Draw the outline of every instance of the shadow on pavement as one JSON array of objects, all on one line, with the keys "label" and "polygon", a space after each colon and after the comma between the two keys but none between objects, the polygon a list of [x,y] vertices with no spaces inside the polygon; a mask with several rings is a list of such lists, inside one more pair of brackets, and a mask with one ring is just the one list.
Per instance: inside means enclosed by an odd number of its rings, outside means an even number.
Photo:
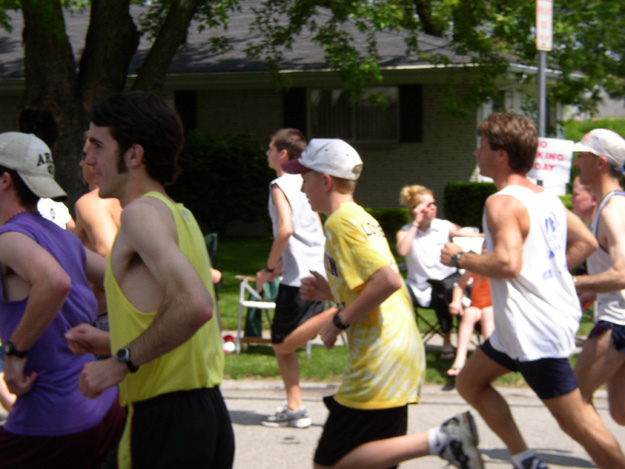
[{"label": "shadow on pavement", "polygon": [[[589,460],[570,455],[565,452],[552,448],[532,448],[536,455],[543,460],[543,462],[549,465],[550,464],[571,468],[594,468],[597,466]],[[510,454],[506,449],[500,448],[496,449],[480,449],[480,452],[488,458],[489,462],[498,463],[510,463]]]}]

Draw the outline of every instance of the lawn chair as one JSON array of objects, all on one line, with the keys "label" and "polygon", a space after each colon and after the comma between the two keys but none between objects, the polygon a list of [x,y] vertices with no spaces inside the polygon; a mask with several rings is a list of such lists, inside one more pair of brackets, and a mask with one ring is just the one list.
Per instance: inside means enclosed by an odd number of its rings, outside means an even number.
[{"label": "lawn chair", "polygon": [[[236,350],[237,355],[240,353],[242,345],[247,343],[264,344],[271,344],[271,339],[262,337],[262,320],[263,312],[271,328],[272,320],[270,312],[276,308],[275,300],[277,296],[280,280],[277,279],[272,282],[267,282],[263,284],[263,290],[262,294],[256,289],[255,278],[250,276],[238,275],[234,277],[241,282],[239,293],[239,308],[237,329]],[[311,340],[306,342],[306,351],[307,359],[311,358]],[[245,316],[245,325],[243,325],[243,310],[247,309]]]},{"label": "lawn chair", "polygon": [[[238,275],[234,277],[240,281],[238,319],[236,345],[236,354],[240,354],[242,344],[247,343],[258,343],[271,344],[271,339],[262,337],[262,313],[263,311],[270,326],[272,322],[270,311],[275,309],[275,295],[271,296],[271,292],[270,283],[263,287],[263,293],[268,292],[268,295],[261,294],[256,288],[254,277]],[[243,326],[243,315],[244,309],[247,309],[245,321],[245,326]]]}]

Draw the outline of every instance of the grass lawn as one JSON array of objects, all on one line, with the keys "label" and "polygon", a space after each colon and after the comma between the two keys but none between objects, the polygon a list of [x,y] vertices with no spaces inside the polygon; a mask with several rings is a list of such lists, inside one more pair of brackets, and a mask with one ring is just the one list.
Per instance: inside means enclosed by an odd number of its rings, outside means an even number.
[{"label": "grass lawn", "polygon": [[[216,268],[222,271],[222,284],[218,289],[219,304],[224,330],[236,330],[238,314],[239,281],[235,279],[236,275],[253,275],[263,267],[271,246],[271,240],[253,239],[220,239],[219,243]],[[271,347],[264,345],[249,346],[248,350],[238,356],[231,354],[226,356],[226,376],[231,379],[240,379],[252,377],[269,377],[276,378],[280,376],[276,360]],[[311,355],[311,359],[307,361],[305,350],[301,349],[297,352],[300,359],[300,374],[303,379],[316,380],[339,380],[344,370],[348,355],[347,348],[341,345],[329,350],[322,347],[314,347]],[[427,363],[426,382],[443,385],[447,382],[446,372],[453,360],[442,360],[439,356],[439,352],[428,350],[426,357]],[[511,373],[498,380],[498,384],[512,386],[522,386],[524,382],[519,373]],[[579,335],[586,336],[592,326],[592,314],[585,312],[580,326]],[[422,310],[422,314],[431,322],[436,320],[433,310]],[[576,356],[570,359],[574,363]]]}]

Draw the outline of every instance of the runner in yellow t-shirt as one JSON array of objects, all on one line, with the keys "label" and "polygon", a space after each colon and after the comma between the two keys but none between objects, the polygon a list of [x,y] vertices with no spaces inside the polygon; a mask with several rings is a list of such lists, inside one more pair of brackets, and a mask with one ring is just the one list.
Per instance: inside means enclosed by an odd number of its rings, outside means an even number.
[{"label": "runner in yellow t-shirt", "polygon": [[344,329],[348,337],[350,356],[344,381],[337,394],[324,399],[330,412],[314,458],[314,467],[392,467],[405,460],[431,455],[438,455],[460,468],[482,468],[482,462],[476,447],[478,443],[477,430],[469,412],[456,415],[437,428],[407,436],[407,405],[417,402],[425,370],[424,347],[417,329],[407,291],[383,232],[378,223],[353,201],[353,192],[362,168],[362,162],[357,152],[344,141],[336,139],[313,139],[299,159],[282,163],[286,172],[303,174],[303,189],[313,209],[328,216],[325,224],[326,232],[325,263],[327,281],[317,272],[302,280],[301,295],[304,299],[336,301],[339,308],[332,321],[325,324],[320,333],[326,347],[331,348],[340,332]]}]

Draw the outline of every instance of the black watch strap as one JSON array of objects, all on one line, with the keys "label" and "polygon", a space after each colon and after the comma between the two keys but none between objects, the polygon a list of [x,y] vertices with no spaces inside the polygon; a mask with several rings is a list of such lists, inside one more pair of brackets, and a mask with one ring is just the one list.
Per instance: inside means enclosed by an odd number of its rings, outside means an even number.
[{"label": "black watch strap", "polygon": [[124,347],[119,349],[116,353],[115,358],[119,361],[126,364],[130,372],[135,373],[140,368],[134,364],[131,360],[130,356],[130,352],[128,348]]},{"label": "black watch strap", "polygon": [[350,326],[345,324],[341,321],[341,319],[339,314],[342,310],[338,310],[333,317],[332,322],[333,320],[334,327],[335,325],[338,329],[343,330],[347,329]]},{"label": "black watch strap", "polygon": [[8,341],[2,345],[2,349],[5,355],[8,356],[14,356],[20,358],[25,358],[27,355],[28,351],[26,350],[22,351],[18,350],[15,346],[12,341]]}]

